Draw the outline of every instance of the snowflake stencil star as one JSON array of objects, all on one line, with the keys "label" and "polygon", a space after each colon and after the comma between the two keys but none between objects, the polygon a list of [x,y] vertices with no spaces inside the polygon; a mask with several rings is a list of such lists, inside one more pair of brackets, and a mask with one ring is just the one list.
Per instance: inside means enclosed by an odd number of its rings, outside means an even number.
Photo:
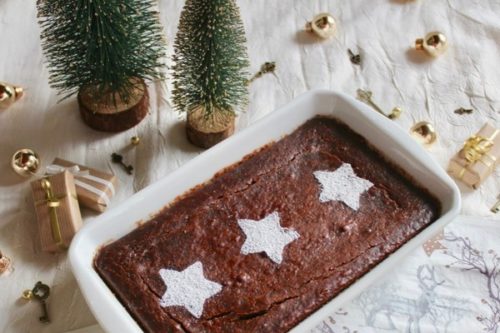
[{"label": "snowflake stencil star", "polygon": [[246,255],[253,253],[265,252],[269,258],[277,264],[281,264],[283,257],[282,255],[284,247],[293,241],[299,238],[299,234],[295,230],[281,227],[279,214],[275,212],[260,220],[240,219],[237,221],[240,227],[246,235],[246,239],[241,249],[241,253]]},{"label": "snowflake stencil star", "polygon": [[218,293],[222,290],[222,286],[219,284],[206,279],[203,274],[203,265],[198,261],[193,264],[182,271],[178,271],[169,269],[160,269],[159,273],[165,284],[168,287],[160,302],[161,307],[174,306],[184,306],[195,318],[200,318],[203,312],[204,302],[209,298]]},{"label": "snowflake stencil star", "polygon": [[367,180],[359,177],[355,174],[350,164],[344,162],[339,168],[332,172],[328,171],[315,171],[314,175],[321,185],[321,193],[319,198],[321,202],[336,201],[342,201],[354,210],[359,210],[359,202],[361,194],[371,188],[374,184]]}]

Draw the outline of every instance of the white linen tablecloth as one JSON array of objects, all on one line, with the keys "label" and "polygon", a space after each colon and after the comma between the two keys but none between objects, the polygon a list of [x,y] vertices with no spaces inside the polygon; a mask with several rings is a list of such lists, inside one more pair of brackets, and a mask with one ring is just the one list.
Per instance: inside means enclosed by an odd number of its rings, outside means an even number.
[{"label": "white linen tablecloth", "polygon": [[[387,0],[318,0],[240,1],[241,11],[247,33],[251,72],[256,72],[264,61],[277,61],[277,75],[265,75],[250,86],[250,105],[240,116],[238,127],[242,129],[311,88],[335,89],[354,96],[357,88],[371,88],[376,102],[388,111],[398,104],[405,112],[396,122],[406,130],[419,120],[431,120],[438,132],[440,140],[428,151],[444,168],[466,138],[475,132],[487,121],[500,127],[500,0],[421,0],[409,1]],[[42,156],[44,167],[57,157],[116,173],[121,184],[112,202],[112,206],[119,204],[132,194],[164,176],[201,152],[187,142],[184,134],[183,117],[172,110],[170,80],[164,88],[159,84],[150,86],[151,102],[150,114],[140,125],[126,132],[114,135],[96,132],[86,127],[80,119],[74,97],[59,103],[57,93],[48,86],[48,73],[41,50],[34,0],[0,0],[0,80],[18,84],[26,88],[26,97],[0,114],[0,250],[13,260],[15,270],[10,275],[0,277],[0,331],[11,333],[31,332],[56,333],[88,326],[95,323],[71,273],[65,254],[51,255],[39,252],[35,218],[30,197],[29,181],[21,179],[9,169],[10,156],[19,148],[32,148]],[[474,319],[460,321],[461,326],[445,325],[446,320],[436,321],[434,327],[407,325],[406,319],[398,320],[399,310],[386,315],[382,306],[390,306],[388,302],[379,304],[370,321],[360,315],[333,314],[318,330],[326,332],[378,332],[383,329],[415,332],[478,332],[481,326]],[[463,214],[500,219],[489,212],[500,190],[500,173],[498,169],[476,192],[463,188]],[[415,39],[433,30],[440,30],[448,36],[451,46],[445,55],[433,61],[411,49]],[[337,36],[319,44],[302,30],[306,21],[323,10],[332,13],[338,21]],[[38,322],[40,306],[34,302],[26,304],[18,299],[22,291],[33,286],[39,279],[52,286],[49,307],[52,323],[47,326]],[[168,43],[168,56],[172,55],[172,46],[183,0],[160,0],[159,7]],[[131,177],[109,162],[111,152],[124,150],[132,135],[139,135],[143,140],[136,149],[125,151],[125,159],[134,165],[135,173]],[[418,289],[415,278],[431,272],[431,267],[423,268],[425,274],[412,271],[414,280],[387,281],[385,287],[396,298],[418,299],[407,295]],[[477,222],[473,235],[478,243],[495,236],[498,244],[500,230]],[[361,67],[351,64],[347,55],[347,48],[360,53],[363,59]],[[449,314],[451,321],[458,312],[465,318],[472,318],[472,297],[467,306]],[[432,296],[443,304],[455,304],[445,292]],[[460,116],[452,112],[459,107],[474,108],[473,114]],[[364,306],[345,305],[349,311],[372,311]],[[467,293],[474,293],[477,283],[469,283]],[[86,222],[93,218],[93,212],[83,211]],[[438,316],[420,316],[419,324]],[[368,290],[366,298],[374,297]]]}]

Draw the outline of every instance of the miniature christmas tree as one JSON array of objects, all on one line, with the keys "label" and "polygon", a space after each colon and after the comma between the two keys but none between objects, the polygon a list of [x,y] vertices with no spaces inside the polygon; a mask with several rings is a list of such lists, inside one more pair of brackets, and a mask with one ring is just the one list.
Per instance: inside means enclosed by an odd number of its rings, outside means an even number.
[{"label": "miniature christmas tree", "polygon": [[174,80],[173,101],[178,111],[187,112],[187,135],[191,142],[199,146],[207,148],[219,142],[234,132],[235,111],[247,101],[247,86],[248,76],[246,69],[249,63],[246,48],[246,38],[238,7],[234,0],[187,0],[180,18],[179,29],[174,45],[175,49],[173,73]]},{"label": "miniature christmas tree", "polygon": [[154,0],[82,0],[78,1],[38,0],[37,4],[43,50],[48,60],[51,86],[57,89],[66,98],[78,92],[78,100],[83,118],[90,126],[100,130],[117,131],[129,128],[141,121],[147,113],[149,100],[144,80],[162,79],[164,75],[161,71],[164,46],[161,27],[159,23],[158,14],[153,8]]}]

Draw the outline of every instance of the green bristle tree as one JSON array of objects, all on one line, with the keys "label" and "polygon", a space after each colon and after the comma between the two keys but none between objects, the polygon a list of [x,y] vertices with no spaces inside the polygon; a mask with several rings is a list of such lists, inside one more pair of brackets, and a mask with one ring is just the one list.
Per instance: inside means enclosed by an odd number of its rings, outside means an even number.
[{"label": "green bristle tree", "polygon": [[126,101],[131,98],[139,82],[163,79],[164,40],[158,14],[154,9],[154,0],[38,0],[37,4],[43,50],[48,61],[51,86],[57,89],[64,99],[76,93],[84,87],[93,87],[96,100],[112,97]]},{"label": "green bristle tree", "polygon": [[196,112],[203,117],[198,120],[212,123],[226,116],[234,118],[236,110],[247,102],[248,94],[247,87],[248,75],[247,70],[249,63],[247,54],[245,33],[238,7],[234,0],[187,0],[181,14],[178,32],[174,44],[175,52],[174,57],[173,76],[174,80],[173,101],[177,110],[188,113],[188,127],[190,113]]}]

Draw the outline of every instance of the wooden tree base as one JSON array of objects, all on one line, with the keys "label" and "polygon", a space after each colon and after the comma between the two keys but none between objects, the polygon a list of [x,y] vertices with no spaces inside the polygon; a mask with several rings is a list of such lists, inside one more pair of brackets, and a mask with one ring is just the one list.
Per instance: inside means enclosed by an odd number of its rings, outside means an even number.
[{"label": "wooden tree base", "polygon": [[187,119],[186,130],[187,136],[190,142],[195,145],[202,148],[209,148],[220,142],[233,134],[235,129],[235,115],[216,113],[214,116],[207,119],[202,108],[198,109],[188,113]]},{"label": "wooden tree base", "polygon": [[135,126],[141,122],[143,118],[147,115],[149,107],[149,96],[145,83],[141,80],[131,97],[127,102],[122,101],[117,95],[115,103],[112,98],[107,98],[105,103],[101,100],[97,101],[93,98],[96,87],[85,87],[81,88],[78,94],[78,102],[81,116],[85,123],[90,127],[98,131],[113,132],[118,132],[126,130]]}]

